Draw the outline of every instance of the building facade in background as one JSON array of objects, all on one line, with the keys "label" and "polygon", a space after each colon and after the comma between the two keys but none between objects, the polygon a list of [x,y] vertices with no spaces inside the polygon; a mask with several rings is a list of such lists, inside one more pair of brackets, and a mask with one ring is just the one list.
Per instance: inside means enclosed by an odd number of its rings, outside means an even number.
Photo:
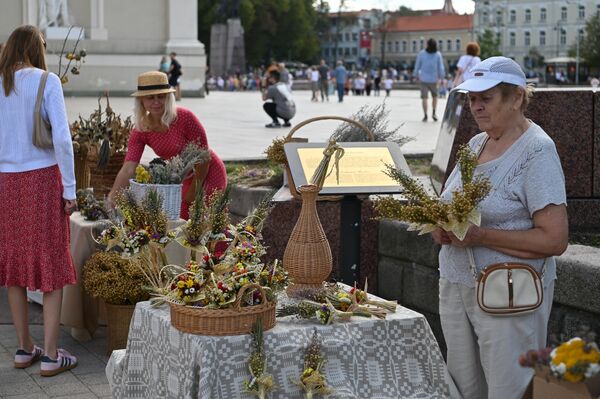
[{"label": "building facade in background", "polygon": [[585,33],[585,25],[588,18],[600,11],[600,0],[475,0],[474,27],[476,34],[481,34],[487,29],[492,30],[500,40],[500,51],[506,56],[512,58],[520,64],[524,69],[529,70],[533,67],[531,54],[533,49],[542,56],[547,64],[567,67],[567,73],[574,75],[574,65],[577,60],[568,54],[570,47],[577,47],[577,42],[582,39]]}]

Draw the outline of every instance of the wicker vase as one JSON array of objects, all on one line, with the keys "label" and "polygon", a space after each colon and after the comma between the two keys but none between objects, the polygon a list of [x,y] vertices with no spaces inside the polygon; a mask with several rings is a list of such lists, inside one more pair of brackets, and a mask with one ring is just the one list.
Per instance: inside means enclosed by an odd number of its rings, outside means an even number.
[{"label": "wicker vase", "polygon": [[114,305],[106,303],[107,339],[107,355],[111,354],[113,350],[126,348],[129,329],[131,320],[135,309],[135,305]]},{"label": "wicker vase", "polygon": [[316,202],[319,189],[314,185],[304,185],[299,188],[299,192],[302,198],[302,208],[297,222],[291,234],[283,256],[283,263],[292,281],[287,294],[293,296],[295,291],[310,288],[318,288],[328,277],[332,269],[332,256],[330,247],[317,213]]},{"label": "wicker vase", "polygon": [[111,155],[107,165],[103,168],[98,168],[96,165],[96,160],[89,160],[94,163],[89,166],[90,172],[90,181],[89,185],[94,188],[94,195],[99,199],[103,199],[110,191],[113,185],[117,175],[123,165],[125,157],[125,153],[117,153],[112,155]]}]

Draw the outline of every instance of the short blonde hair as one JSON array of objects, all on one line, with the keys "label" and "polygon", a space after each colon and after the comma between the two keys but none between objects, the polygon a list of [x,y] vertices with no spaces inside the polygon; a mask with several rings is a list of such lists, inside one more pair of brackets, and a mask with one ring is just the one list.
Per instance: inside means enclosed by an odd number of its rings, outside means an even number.
[{"label": "short blonde hair", "polygon": [[[175,97],[173,93],[166,93],[165,107],[161,120],[162,124],[168,128],[176,119],[177,115],[175,103]],[[144,96],[135,97],[134,108],[134,125],[137,130],[141,131],[145,131],[147,130],[144,126],[143,122],[147,120],[148,116],[148,111],[144,108],[142,100]]]}]

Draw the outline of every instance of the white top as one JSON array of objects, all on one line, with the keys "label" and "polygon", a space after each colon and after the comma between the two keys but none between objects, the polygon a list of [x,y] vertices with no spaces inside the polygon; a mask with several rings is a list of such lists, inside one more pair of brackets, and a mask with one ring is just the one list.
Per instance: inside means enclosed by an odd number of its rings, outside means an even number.
[{"label": "white top", "polygon": [[388,78],[384,80],[384,87],[387,91],[388,90],[392,89],[393,84],[393,80],[389,78]]},{"label": "white top", "polygon": [[310,78],[312,82],[317,82],[319,79],[319,72],[316,70],[311,70],[310,73]]},{"label": "white top", "polygon": [[471,69],[476,65],[481,62],[480,57],[468,55],[462,55],[459,60],[457,64],[457,68],[463,69],[463,81],[469,78]]},{"label": "white top", "polygon": [[15,87],[7,98],[2,87],[2,80],[0,76],[0,173],[23,172],[58,165],[61,174],[63,187],[63,198],[72,200],[76,198],[75,191],[75,184],[73,149],[61,83],[57,75],[50,73],[47,80],[41,108],[42,117],[51,123],[54,149],[41,149],[34,146],[32,142],[33,132],[34,110],[39,85],[43,70],[35,68],[25,68],[15,72]]},{"label": "white top", "polygon": [[[566,204],[566,196],[565,181],[559,157],[552,139],[536,124],[531,121],[531,126],[500,157],[477,166],[473,175],[483,174],[488,177],[492,184],[492,191],[477,207],[482,214],[481,227],[505,230],[527,230],[533,228],[533,213],[551,204]],[[466,250],[457,246],[443,245],[439,255],[440,276],[454,283],[460,283],[473,288],[475,284],[470,268]],[[478,271],[494,263],[513,262],[529,264],[537,270],[541,270],[544,259],[522,259],[508,255],[487,247],[472,247],[475,261]],[[462,186],[459,169],[455,167],[445,184],[441,197],[444,201],[450,201],[454,192]],[[544,280],[545,287],[556,278],[556,265],[553,256],[547,259]],[[470,140],[469,145],[476,152],[488,135],[484,132],[477,135]]]}]

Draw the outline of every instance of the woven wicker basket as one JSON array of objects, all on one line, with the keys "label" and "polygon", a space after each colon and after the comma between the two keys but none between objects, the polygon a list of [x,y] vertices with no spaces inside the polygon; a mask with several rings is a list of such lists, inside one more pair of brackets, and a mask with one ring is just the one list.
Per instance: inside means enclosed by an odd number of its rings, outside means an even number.
[{"label": "woven wicker basket", "polygon": [[[370,129],[360,122],[345,117],[335,116],[320,116],[318,117],[310,118],[301,122],[293,127],[285,138],[285,142],[291,142],[296,140],[292,137],[294,133],[304,126],[315,121],[328,120],[339,120],[356,125],[364,131],[370,141],[374,141],[375,138]],[[289,166],[289,164],[285,164],[285,172],[287,177],[288,185],[291,194],[297,199],[301,199],[301,197],[294,182]],[[338,200],[342,198],[339,196],[321,196],[316,199],[319,200]],[[310,178],[308,175],[306,179]]]},{"label": "woven wicker basket", "polygon": [[109,193],[113,185],[117,175],[123,165],[126,154],[122,152],[111,155],[107,165],[103,168],[98,168],[96,165],[97,160],[90,157],[87,159],[90,163],[89,167],[90,173],[90,179],[89,184],[94,190],[94,195],[101,200]]},{"label": "woven wicker basket", "polygon": [[[266,294],[263,288],[257,284],[247,284],[241,288],[238,293],[238,297],[232,308],[222,309],[208,309],[169,303],[171,311],[171,323],[174,327],[182,332],[203,335],[212,335],[216,336],[237,335],[246,334],[250,333],[257,319],[262,317],[262,324],[265,331],[274,327],[276,322],[275,312],[276,308],[276,302],[266,302]],[[245,292],[251,288],[255,288],[259,290],[263,299],[263,303],[253,306],[241,307],[241,301]]]},{"label": "woven wicker basket", "polygon": [[145,195],[148,190],[152,189],[156,190],[163,199],[163,209],[166,213],[169,220],[175,220],[179,219],[181,203],[182,184],[143,184],[135,182],[133,179],[130,179],[130,188],[138,200],[139,200]]},{"label": "woven wicker basket", "polygon": [[126,348],[130,323],[135,309],[135,305],[114,305],[106,303],[107,335],[107,355],[111,354],[113,350],[122,349]]}]

